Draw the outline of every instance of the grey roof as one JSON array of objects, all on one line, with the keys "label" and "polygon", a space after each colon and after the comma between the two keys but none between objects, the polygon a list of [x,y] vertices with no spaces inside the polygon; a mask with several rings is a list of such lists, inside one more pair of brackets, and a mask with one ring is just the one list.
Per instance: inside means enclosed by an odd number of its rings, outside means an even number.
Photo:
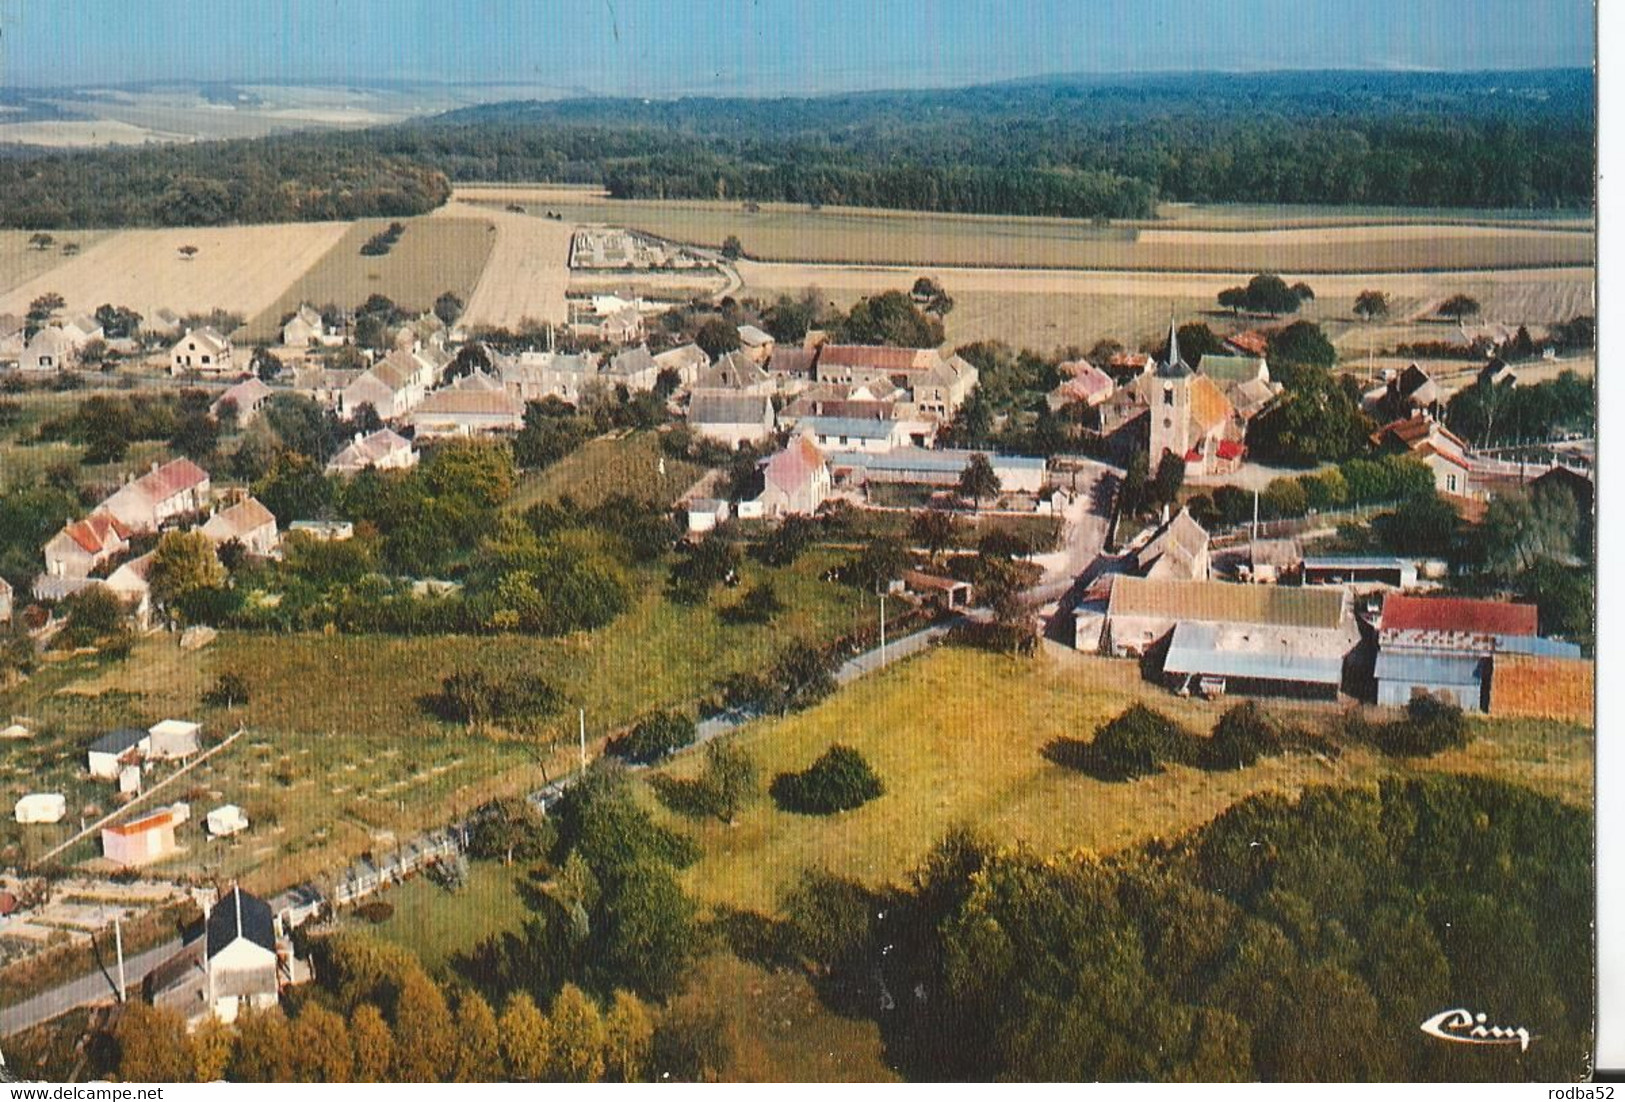
[{"label": "grey roof", "polygon": [[621,376],[629,376],[659,369],[646,345],[641,345],[636,348],[623,351],[614,356],[610,363],[604,370],[606,374]]},{"label": "grey roof", "polygon": [[811,416],[802,418],[799,423],[802,428],[818,435],[856,437],[864,439],[885,439],[891,437],[898,429],[896,421],[873,418],[855,418]]},{"label": "grey roof", "polygon": [[[974,452],[961,450],[935,450],[907,447],[884,453],[843,452],[831,458],[832,465],[879,470],[912,471],[929,471],[956,473],[964,469]],[[1047,462],[1042,458],[998,455],[989,453],[981,453],[987,454],[994,468],[1043,470]]]},{"label": "grey roof", "polygon": [[1339,686],[1342,680],[1343,659],[1354,644],[1349,634],[1333,630],[1253,624],[1227,624],[1180,621],[1175,627],[1164,665],[1165,673],[1206,675]]},{"label": "grey roof", "polygon": [[245,938],[275,953],[276,949],[271,908],[267,903],[235,887],[210,910],[207,922],[207,955],[211,958],[240,938]]},{"label": "grey roof", "polygon": [[1450,655],[1399,651],[1383,648],[1378,655],[1374,673],[1378,680],[1396,680],[1402,682],[1435,685],[1477,685],[1481,683],[1483,658],[1476,655]]},{"label": "grey roof", "polygon": [[133,728],[120,728],[106,734],[92,742],[88,747],[88,751],[114,754],[121,754],[149,737],[149,731]]},{"label": "grey roof", "polygon": [[1535,637],[1497,636],[1496,652],[1546,657],[1571,658],[1579,658],[1584,655],[1580,645],[1557,639]]},{"label": "grey roof", "polygon": [[1304,556],[1303,565],[1306,570],[1333,570],[1340,569],[1363,570],[1402,569],[1414,567],[1414,560],[1391,556],[1347,554]]},{"label": "grey roof", "polygon": [[700,394],[693,399],[688,416],[689,422],[705,424],[757,424],[771,419],[771,399],[766,395]]}]

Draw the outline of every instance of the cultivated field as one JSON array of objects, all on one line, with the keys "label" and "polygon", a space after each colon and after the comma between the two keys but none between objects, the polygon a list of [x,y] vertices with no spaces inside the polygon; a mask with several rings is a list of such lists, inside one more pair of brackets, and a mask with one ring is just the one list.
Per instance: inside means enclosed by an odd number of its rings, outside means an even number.
[{"label": "cultivated field", "polygon": [[555,502],[567,494],[580,506],[591,507],[618,493],[641,500],[660,509],[667,509],[706,472],[696,464],[663,455],[657,434],[649,432],[595,439],[543,470],[525,473],[509,505],[518,512],[540,501]]},{"label": "cultivated field", "polygon": [[330,302],[351,309],[375,293],[384,295],[411,312],[427,311],[440,294],[449,290],[468,302],[492,252],[495,238],[494,219],[485,218],[427,217],[402,220],[408,228],[388,254],[375,257],[361,256],[360,249],[367,240],[389,225],[390,219],[371,219],[353,223],[320,260],[286,285],[278,297],[250,318],[245,330],[250,339],[274,337],[284,316],[295,311],[302,302],[320,306]]},{"label": "cultivated field", "polygon": [[[1041,750],[1053,737],[1088,738],[1096,726],[1139,699],[1206,732],[1224,706],[1181,699],[1140,681],[1131,662],[1084,656],[1050,645],[1038,660],[1026,661],[944,648],[857,683],[808,713],[752,726],[740,736],[765,783],[781,770],[805,768],[835,740],[855,746],[868,758],[888,789],[883,796],[854,811],[824,818],[781,813],[765,796],[730,827],[714,823],[694,827],[706,855],[683,875],[687,888],[705,902],[774,911],[782,891],[807,867],[818,865],[872,884],[891,882],[905,874],[954,823],[970,822],[984,828],[1000,845],[1029,844],[1041,853],[1076,847],[1102,852],[1176,834],[1206,822],[1240,799],[1260,791],[1294,792],[1313,783],[1370,783],[1397,772],[1442,770],[1494,774],[1590,807],[1594,740],[1590,731],[1558,724],[1476,721],[1470,747],[1410,765],[1354,748],[1333,764],[1302,756],[1267,759],[1244,771],[1211,773],[1183,767],[1127,785],[1102,782],[1044,759]],[[1298,706],[1309,719],[1321,723],[1335,714],[1326,707]],[[670,769],[691,776],[702,763],[690,754]],[[685,824],[660,808],[664,821]]]},{"label": "cultivated field", "polygon": [[443,219],[465,221],[473,213],[495,225],[495,245],[468,302],[462,321],[464,325],[515,328],[525,321],[564,323],[567,319],[565,292],[569,282],[568,260],[569,242],[575,226],[569,220],[561,222],[494,209],[477,208],[455,200],[436,214]]},{"label": "cultivated field", "polygon": [[48,249],[39,249],[28,243],[33,231],[19,230],[2,230],[0,234],[0,292],[7,291],[58,267],[73,258],[63,254],[63,246],[69,243],[77,244],[82,251],[108,237],[109,231],[89,230],[62,231],[52,234],[54,241]]},{"label": "cultivated field", "polygon": [[1287,224],[1260,207],[1230,214],[1225,222],[1204,217],[1225,208],[1183,209],[1173,220],[1101,226],[1074,219],[947,214],[836,207],[814,209],[786,204],[763,204],[753,213],[738,203],[685,200],[611,200],[586,190],[458,188],[455,196],[488,209],[518,202],[562,214],[566,221],[607,222],[714,249],[729,235],[738,235],[747,255],[762,260],[1006,267],[1215,272],[1278,270],[1296,273],[1443,270],[1585,264],[1595,255],[1591,228],[1574,220],[1511,220],[1489,213],[1480,223],[1464,212],[1410,212],[1400,218],[1373,212],[1364,218],[1340,218],[1335,208],[1304,208]]},{"label": "cultivated field", "polygon": [[[31,300],[50,291],[63,295],[68,312],[91,312],[104,303],[127,306],[147,317],[166,307],[181,314],[223,309],[251,317],[268,307],[296,279],[319,260],[351,228],[345,223],[329,222],[209,228],[142,229],[120,231],[85,248],[76,256],[0,295],[0,312],[25,313]],[[191,259],[184,259],[177,250],[189,244],[199,250]]]}]

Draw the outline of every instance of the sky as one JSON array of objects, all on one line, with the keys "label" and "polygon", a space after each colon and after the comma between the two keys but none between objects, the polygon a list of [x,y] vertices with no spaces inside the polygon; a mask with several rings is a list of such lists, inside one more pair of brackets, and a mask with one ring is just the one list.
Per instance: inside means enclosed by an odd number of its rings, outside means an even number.
[{"label": "sky", "polygon": [[1302,69],[1457,70],[1591,66],[1594,58],[1593,13],[1585,0],[765,0],[0,0],[0,87],[108,84],[184,77],[211,81],[308,83],[387,80],[532,84],[574,92],[643,96],[697,93],[772,95],[969,84],[1058,73]]}]

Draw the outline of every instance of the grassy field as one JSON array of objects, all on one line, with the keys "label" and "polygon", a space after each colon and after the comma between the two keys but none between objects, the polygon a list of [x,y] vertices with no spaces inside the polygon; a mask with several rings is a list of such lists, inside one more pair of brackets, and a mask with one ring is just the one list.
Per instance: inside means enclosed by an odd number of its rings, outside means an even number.
[{"label": "grassy field", "polygon": [[299,269],[300,275],[283,283],[280,294],[250,314],[245,331],[247,338],[272,338],[284,317],[303,303],[319,305],[334,303],[350,309],[378,292],[412,313],[427,310],[441,293],[451,290],[467,304],[493,250],[497,234],[492,218],[425,217],[402,220],[408,228],[395,246],[383,257],[360,256],[361,245],[390,224],[388,218],[353,222],[316,263]]},{"label": "grassy field", "polygon": [[[1493,774],[1590,806],[1594,739],[1588,731],[1546,723],[1475,721],[1475,740],[1467,749],[1408,765],[1354,747],[1335,763],[1299,756],[1269,759],[1239,772],[1215,773],[1181,767],[1131,784],[1104,783],[1046,760],[1040,750],[1055,737],[1087,738],[1098,724],[1141,699],[1205,732],[1224,706],[1176,697],[1140,681],[1131,664],[1048,647],[1038,660],[1028,661],[944,648],[857,683],[808,713],[753,725],[740,736],[765,782],[778,772],[804,768],[836,740],[858,747],[888,787],[884,796],[855,811],[820,819],[783,813],[764,797],[733,824],[683,825],[700,838],[706,855],[683,875],[688,889],[704,901],[773,911],[781,892],[808,866],[819,865],[872,884],[891,882],[909,870],[951,825],[965,821],[984,827],[1001,845],[1027,844],[1042,852],[1078,847],[1101,852],[1185,831],[1209,820],[1242,797],[1261,791],[1293,792],[1314,783],[1370,783],[1385,775],[1437,770]],[[1322,723],[1334,713],[1323,706],[1271,706]],[[701,763],[692,754],[670,767],[678,775],[692,775]],[[670,823],[676,821],[648,795],[648,804]]]},{"label": "grassy field", "polygon": [[[682,608],[659,596],[663,577],[658,571],[638,579],[636,605],[606,630],[556,639],[507,636],[413,638],[310,633],[283,635],[226,632],[204,652],[181,652],[169,636],[148,637],[121,663],[82,659],[0,696],[0,712],[38,716],[49,733],[0,787],[0,796],[13,797],[42,783],[62,784],[76,799],[106,792],[84,781],[79,746],[114,725],[192,716],[217,734],[243,722],[251,734],[191,775],[182,790],[208,807],[233,801],[245,807],[254,825],[247,834],[225,844],[186,832],[187,853],[162,867],[242,876],[250,887],[264,891],[294,882],[371,848],[378,832],[407,833],[440,823],[502,792],[535,787],[572,765],[576,706],[587,707],[589,734],[596,742],[655,707],[689,707],[724,674],[758,668],[791,639],[829,640],[853,630],[861,611],[854,591],[820,579],[835,558],[815,552],[781,571],[747,563],[744,584],[769,577],[788,609],[772,626],[727,625],[714,607]],[[564,692],[569,709],[524,738],[447,727],[424,713],[417,701],[451,673],[466,668],[541,675]],[[246,706],[229,715],[200,708],[200,695],[220,672],[243,672],[254,694]],[[48,834],[31,827],[30,852],[39,853]],[[98,846],[87,840],[68,856],[93,857]],[[20,827],[0,823],[0,843],[17,837]]]},{"label": "grassy field", "polygon": [[[86,246],[80,253],[0,294],[0,311],[23,314],[34,297],[52,291],[64,296],[67,312],[91,312],[104,303],[128,306],[147,318],[165,306],[180,314],[222,309],[251,317],[270,306],[296,280],[323,257],[351,228],[342,222],[122,230]],[[182,257],[177,250],[188,244],[199,250],[190,260]]]},{"label": "grassy field", "polygon": [[492,861],[472,861],[467,882],[461,890],[453,892],[423,875],[392,888],[379,898],[393,906],[393,915],[372,927],[353,915],[346,921],[411,950],[431,973],[442,974],[445,963],[453,956],[466,951],[496,932],[518,929],[528,913],[517,889],[529,874],[523,864],[508,866]]},{"label": "grassy field", "polygon": [[[685,200],[606,200],[587,193],[561,192],[545,206],[570,222],[609,222],[689,244],[715,248],[729,235],[738,236],[748,257],[778,261],[1174,271],[1290,270],[1295,272],[1400,271],[1589,263],[1595,251],[1590,229],[1565,222],[1491,220],[1471,223],[1464,212],[1445,213],[1432,222],[1373,214],[1340,221],[1332,211],[1302,213],[1297,224],[1281,225],[1266,208],[1234,212],[1222,223],[1187,217],[1171,225],[1140,223],[1099,227],[1075,219],[945,214],[834,207],[817,210],[786,204],[764,204],[752,213],[738,203]],[[487,209],[502,209],[513,198],[482,198],[483,192],[459,188],[458,196]]]},{"label": "grassy field", "polygon": [[[625,494],[663,508],[670,506],[706,472],[696,464],[662,455],[658,435],[652,431],[596,438],[548,468],[524,474],[509,506],[519,512],[541,501],[555,502],[566,493],[582,506],[591,507],[616,494]],[[664,458],[664,474],[660,473],[660,459]]]}]

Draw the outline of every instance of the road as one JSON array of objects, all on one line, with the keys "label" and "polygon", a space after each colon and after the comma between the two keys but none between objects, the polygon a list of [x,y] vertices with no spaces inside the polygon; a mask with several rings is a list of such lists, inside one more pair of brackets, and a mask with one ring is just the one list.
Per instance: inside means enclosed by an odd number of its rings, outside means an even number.
[{"label": "road", "polygon": [[[98,971],[34,997],[22,1003],[0,1010],[0,1036],[6,1036],[45,1022],[78,1007],[113,1000],[117,995],[116,967],[110,958],[106,963],[106,972]],[[182,947],[182,941],[178,938],[126,959],[125,966],[127,991],[138,993],[142,979],[157,966],[174,955]]]},{"label": "road", "polygon": [[1096,560],[1103,548],[1109,524],[1112,499],[1121,472],[1107,464],[1086,460],[1079,465],[1072,499],[1063,512],[1062,545],[1058,550],[1033,556],[1032,561],[1043,568],[1044,573],[1040,581],[1028,594],[1039,605],[1060,600]]}]

